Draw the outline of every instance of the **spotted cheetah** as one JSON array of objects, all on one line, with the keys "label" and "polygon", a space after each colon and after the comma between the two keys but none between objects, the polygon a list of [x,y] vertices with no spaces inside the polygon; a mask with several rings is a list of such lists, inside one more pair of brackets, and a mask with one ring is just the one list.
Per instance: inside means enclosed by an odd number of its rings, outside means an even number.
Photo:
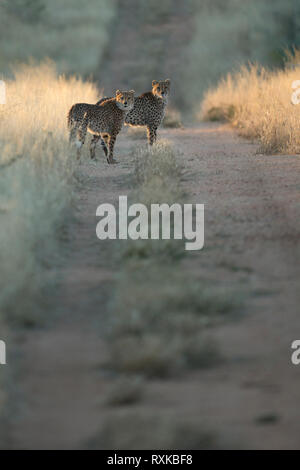
[{"label": "spotted cheetah", "polygon": [[70,109],[68,113],[67,120],[68,127],[69,131],[69,142],[72,143],[76,138],[86,112],[89,108],[90,104],[84,103],[75,103]]},{"label": "spotted cheetah", "polygon": [[164,117],[170,90],[170,80],[166,79],[165,81],[160,81],[152,80],[152,90],[143,94],[135,99],[133,110],[126,116],[125,123],[129,125],[138,126],[146,126],[147,128],[148,143],[152,146],[157,137],[157,129],[161,124]]},{"label": "spotted cheetah", "polygon": [[[73,105],[70,109],[68,113],[67,120],[69,131],[69,142],[72,143],[76,138],[80,130],[80,127],[83,121],[86,112],[89,108],[91,104],[83,103],[78,103]],[[90,152],[91,158],[95,158],[95,151],[94,151],[96,144],[100,137],[98,136],[93,136],[90,148]],[[106,156],[107,156],[108,152],[105,142],[102,138],[101,141],[101,145]],[[103,102],[107,100],[107,98],[99,101],[97,104],[101,104],[103,100]]]},{"label": "spotted cheetah", "polygon": [[80,157],[80,149],[84,143],[87,131],[97,138],[92,140],[90,150],[91,158],[95,158],[95,148],[97,140],[100,138],[106,155],[108,163],[116,163],[113,157],[114,146],[116,138],[122,127],[127,113],[133,109],[134,103],[134,91],[124,91],[116,90],[116,97],[104,100],[100,104],[96,105],[81,103],[73,105],[68,114],[68,124],[70,131],[70,142],[77,136],[76,144],[78,149],[77,156]]},{"label": "spotted cheetah", "polygon": [[[134,108],[126,115],[125,124],[133,126],[147,126],[148,144],[152,146],[157,137],[157,129],[160,125],[164,117],[170,90],[170,80],[168,79],[162,81],[152,80],[152,90],[141,95],[134,99]],[[95,149],[95,147],[100,137],[95,135],[91,144]],[[95,104],[100,105],[110,98],[103,98]],[[101,144],[104,149],[104,143],[101,138]]]}]

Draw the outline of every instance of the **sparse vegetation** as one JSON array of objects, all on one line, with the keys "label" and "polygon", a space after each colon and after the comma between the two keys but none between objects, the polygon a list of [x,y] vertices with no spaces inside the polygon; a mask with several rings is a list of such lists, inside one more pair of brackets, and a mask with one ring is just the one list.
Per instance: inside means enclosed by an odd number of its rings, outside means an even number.
[{"label": "sparse vegetation", "polygon": [[228,121],[234,126],[238,128],[240,134],[251,139],[258,139],[261,144],[261,152],[270,154],[275,153],[300,153],[299,116],[299,106],[292,106],[291,99],[293,82],[299,79],[299,70],[291,65],[291,55],[288,55],[288,65],[284,70],[271,71],[257,65],[243,66],[238,72],[229,74],[225,79],[221,80],[218,86],[207,91],[200,110],[199,117],[205,120],[223,120]]},{"label": "sparse vegetation", "polygon": [[[190,368],[209,366],[219,359],[216,345],[210,341],[206,327],[236,309],[238,304],[236,296],[196,279],[183,268],[180,260],[185,254],[183,240],[149,240],[120,241],[119,265],[123,267],[119,276],[109,315],[109,345],[110,353],[109,366],[121,374],[142,374],[148,377],[166,377]],[[181,171],[170,143],[166,141],[160,141],[150,150],[142,148],[135,152],[135,179],[138,187],[130,196],[131,203],[137,201],[149,207],[153,203],[165,203],[184,202],[184,196],[180,183]]]}]

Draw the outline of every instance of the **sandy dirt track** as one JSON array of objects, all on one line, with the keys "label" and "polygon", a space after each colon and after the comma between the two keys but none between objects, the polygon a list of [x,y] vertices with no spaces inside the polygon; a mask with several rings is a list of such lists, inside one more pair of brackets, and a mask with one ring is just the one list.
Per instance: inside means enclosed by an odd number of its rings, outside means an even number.
[{"label": "sandy dirt track", "polygon": [[[215,433],[218,446],[228,448],[261,449],[300,448],[300,368],[291,364],[291,342],[300,338],[299,305],[300,203],[300,156],[267,156],[258,154],[258,146],[240,138],[225,124],[203,124],[182,129],[162,129],[158,135],[173,142],[184,168],[182,183],[189,196],[189,202],[205,203],[205,248],[185,261],[198,276],[229,287],[233,286],[246,297],[242,315],[234,321],[212,328],[211,333],[221,352],[223,361],[215,367],[168,380],[153,380],[148,383],[144,399],[136,407],[155,412],[163,409],[184,416],[187,421],[198,423]],[[9,448],[47,448],[66,449],[85,448],[88,440],[100,427],[107,410],[101,405],[101,397],[111,378],[101,371],[100,363],[106,353],[101,334],[101,320],[113,288],[114,270],[109,251],[95,238],[96,208],[102,202],[116,202],[119,196],[131,192],[132,155],[130,149],[141,142],[130,140],[124,130],[117,143],[116,155],[120,165],[107,166],[99,149],[98,162],[84,161],[80,167],[81,183],[78,193],[78,211],[70,229],[70,240],[66,249],[66,256],[59,273],[60,280],[54,317],[50,324],[24,333],[18,337],[18,361],[15,383],[19,405],[13,413],[9,427]]]}]

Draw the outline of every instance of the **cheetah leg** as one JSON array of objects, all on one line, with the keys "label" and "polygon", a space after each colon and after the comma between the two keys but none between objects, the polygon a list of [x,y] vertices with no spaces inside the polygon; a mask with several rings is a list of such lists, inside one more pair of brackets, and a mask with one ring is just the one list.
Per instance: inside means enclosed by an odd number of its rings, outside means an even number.
[{"label": "cheetah leg", "polygon": [[83,121],[80,129],[78,129],[78,133],[76,142],[77,150],[77,159],[80,159],[81,152],[81,148],[84,144],[86,136],[87,130],[88,121],[87,119],[83,119],[85,120]]},{"label": "cheetah leg", "polygon": [[97,135],[94,135],[92,138],[90,146],[90,155],[91,159],[95,159],[95,155],[96,145],[98,141],[101,138]]},{"label": "cheetah leg", "polygon": [[157,128],[155,127],[147,127],[147,131],[148,143],[151,147],[155,141],[157,137],[157,132],[156,134]]},{"label": "cheetah leg", "polygon": [[102,135],[101,138],[101,145],[105,155],[107,158],[108,152],[108,148],[109,136],[107,135]]},{"label": "cheetah leg", "polygon": [[76,139],[77,133],[77,128],[76,124],[72,124],[70,128],[69,138],[69,142],[70,144]]},{"label": "cheetah leg", "polygon": [[110,165],[118,162],[113,158],[114,144],[115,146],[116,136],[114,135],[110,135],[108,138],[108,154],[107,161]]}]

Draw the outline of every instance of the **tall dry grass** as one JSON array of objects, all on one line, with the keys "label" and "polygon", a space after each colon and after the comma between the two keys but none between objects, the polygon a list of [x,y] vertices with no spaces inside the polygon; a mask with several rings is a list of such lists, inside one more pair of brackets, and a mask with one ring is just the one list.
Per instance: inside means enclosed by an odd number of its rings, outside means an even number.
[{"label": "tall dry grass", "polygon": [[299,127],[300,107],[291,104],[292,86],[293,82],[300,79],[300,69],[292,66],[287,66],[284,70],[270,71],[258,65],[242,66],[236,73],[231,73],[225,78],[220,81],[216,88],[209,89],[205,94],[198,117],[205,120],[226,120],[239,129],[239,134],[252,139],[258,139],[261,144],[261,151],[268,154],[279,153],[300,153],[300,134]]},{"label": "tall dry grass", "polygon": [[14,72],[14,79],[6,81],[7,95],[7,104],[1,105],[0,124],[0,315],[25,321],[32,321],[31,315],[33,310],[32,300],[41,292],[41,287],[49,282],[51,262],[55,257],[60,228],[72,198],[73,173],[75,162],[69,147],[66,125],[66,117],[69,107],[75,102],[81,101],[94,102],[98,97],[97,90],[93,84],[83,82],[80,78],[57,76],[53,63],[45,62],[39,65],[26,65],[18,67]]}]

